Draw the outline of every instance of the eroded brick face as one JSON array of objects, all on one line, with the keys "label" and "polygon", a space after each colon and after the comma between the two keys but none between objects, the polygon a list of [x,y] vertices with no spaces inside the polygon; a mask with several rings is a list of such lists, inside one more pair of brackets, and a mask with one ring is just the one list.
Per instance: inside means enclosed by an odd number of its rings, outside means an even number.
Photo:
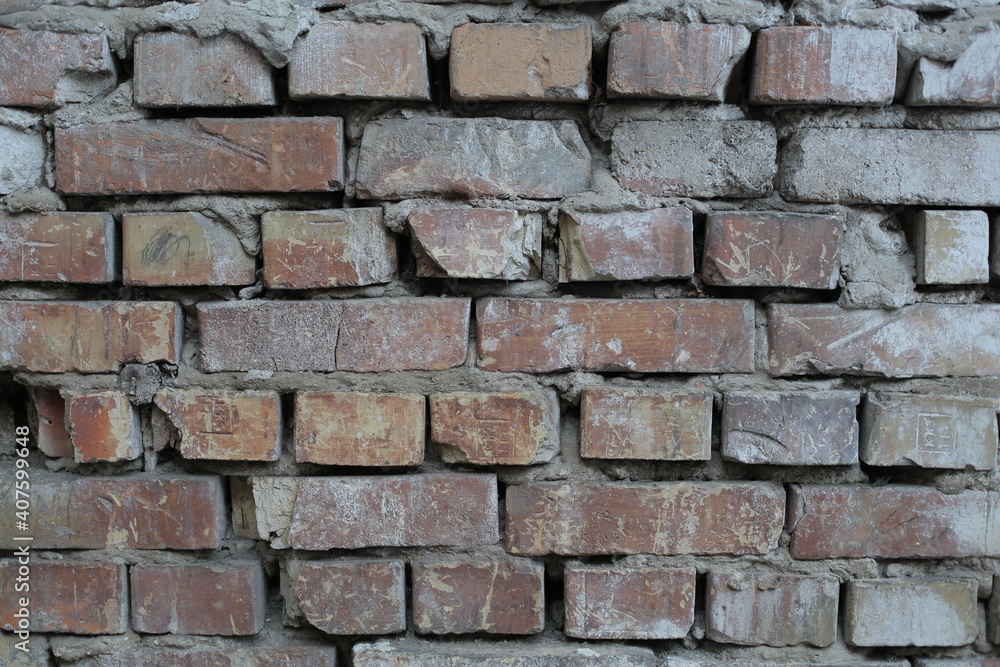
[{"label": "eroded brick face", "polygon": [[406,630],[406,592],[404,563],[400,561],[362,561],[348,562],[292,561],[287,567],[288,588],[300,614],[305,622],[331,635],[371,635],[396,633]]},{"label": "eroded brick face", "polygon": [[[0,105],[7,106],[47,107],[72,102],[85,102],[111,88],[115,82],[115,72],[107,37],[95,34],[68,34],[55,32],[0,29],[0,49],[5,55],[5,74],[0,80]],[[15,6],[11,10],[23,9]],[[6,9],[0,3],[0,10]]]},{"label": "eroded brick face", "polygon": [[[851,646],[960,646],[971,643],[976,635],[976,583],[969,580],[937,578],[933,579],[861,580],[848,582],[846,589],[845,621],[846,641]],[[880,623],[875,621],[882,611],[892,608],[894,623]]]}]

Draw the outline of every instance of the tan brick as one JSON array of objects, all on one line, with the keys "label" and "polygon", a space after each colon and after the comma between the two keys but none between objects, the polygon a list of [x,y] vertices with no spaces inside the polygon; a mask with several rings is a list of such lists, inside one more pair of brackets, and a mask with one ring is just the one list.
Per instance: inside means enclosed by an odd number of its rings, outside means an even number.
[{"label": "tan brick", "polygon": [[559,398],[553,389],[531,392],[481,393],[462,392],[430,395],[431,438],[437,445],[442,460],[448,463],[466,463],[482,465],[527,465],[550,461],[559,451]]},{"label": "tan brick", "polygon": [[66,415],[75,461],[80,462],[93,462],[134,460],[142,455],[143,445],[138,411],[134,409],[125,394],[118,390],[97,391],[68,391],[64,393],[66,401]]},{"label": "tan brick", "polygon": [[976,639],[978,611],[976,581],[949,579],[908,579],[856,580],[847,582],[844,626],[846,642],[852,646],[961,646],[972,643]]},{"label": "tan brick", "polygon": [[106,283],[114,281],[117,263],[117,252],[114,218],[108,213],[48,213],[42,214],[26,213],[11,215],[0,212],[0,280],[88,283]]},{"label": "tan brick", "polygon": [[1000,107],[1000,86],[998,80],[1000,57],[1000,37],[992,31],[986,31],[976,36],[954,62],[944,63],[921,57],[914,67],[906,97],[906,104],[912,106],[961,106]]},{"label": "tan brick", "polygon": [[36,387],[32,387],[30,391],[34,413],[37,423],[37,447],[47,456],[55,458],[73,456],[73,449],[65,421],[65,401],[59,390]]},{"label": "tan brick", "polygon": [[66,34],[53,32],[0,29],[0,52],[4,53],[4,73],[0,80],[0,106],[18,106],[45,107],[64,104],[68,102],[86,102],[113,87],[116,81],[116,74],[107,39],[103,34]]},{"label": "tan brick", "polygon": [[283,574],[286,579],[282,589],[287,591],[285,615],[297,621],[299,616],[307,623],[330,635],[373,635],[398,633],[406,630],[406,601],[405,564],[401,561],[289,561]]},{"label": "tan brick", "polygon": [[383,394],[309,391],[296,393],[294,443],[296,460],[302,462],[348,466],[416,466],[424,460],[425,402],[423,395],[405,394]]},{"label": "tan brick", "polygon": [[913,227],[917,269],[916,283],[921,284],[964,284],[989,282],[989,248],[990,232],[988,215],[983,211],[948,211],[935,210],[917,212]]},{"label": "tan brick", "polygon": [[581,456],[588,458],[611,459],[634,459],[676,461],[707,461],[711,458],[713,396],[707,392],[697,393],[634,389],[604,388],[586,388],[581,394]]}]

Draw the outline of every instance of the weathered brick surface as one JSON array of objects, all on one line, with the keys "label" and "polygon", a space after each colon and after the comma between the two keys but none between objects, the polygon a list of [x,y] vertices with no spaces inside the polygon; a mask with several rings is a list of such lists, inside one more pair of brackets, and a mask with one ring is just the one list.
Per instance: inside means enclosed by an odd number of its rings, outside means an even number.
[{"label": "weathered brick surface", "polygon": [[694,621],[696,572],[694,568],[673,569],[661,568],[629,568],[567,567],[565,571],[565,631],[568,637],[587,639],[677,639],[686,637]]},{"label": "weathered brick surface", "polygon": [[933,558],[995,556],[1000,555],[1000,526],[997,522],[1000,510],[1000,494],[992,491],[969,490],[953,494],[943,494],[933,488],[907,485],[867,486],[803,485],[793,487],[790,498],[789,519],[792,534],[791,551],[794,558],[804,559],[880,557],[891,558]]},{"label": "weathered brick surface", "polygon": [[506,548],[512,554],[539,555],[551,553],[570,555],[628,554],[637,553],[670,554],[763,554],[775,547],[784,521],[785,493],[781,486],[765,483],[685,482],[637,483],[543,482],[507,487]]},{"label": "weathered brick surface", "polygon": [[344,180],[344,143],[342,118],[313,118],[152,120],[75,126],[55,131],[57,189],[64,194],[148,194],[161,193],[325,191],[342,189]]},{"label": "weathered brick surface", "polygon": [[[289,561],[285,575],[288,579],[283,588],[287,593],[285,616],[301,616],[307,623],[330,635],[372,635],[397,633],[406,630],[406,599],[405,566],[402,561],[314,561]],[[289,604],[294,612],[290,615]]]},{"label": "weathered brick surface", "polygon": [[112,87],[116,80],[115,70],[106,36],[94,34],[68,34],[41,31],[13,30],[0,28],[0,52],[4,53],[4,72],[0,79],[0,106],[48,107],[67,103],[88,101]]},{"label": "weathered brick surface", "polygon": [[541,633],[544,628],[544,565],[526,560],[513,560],[498,562],[415,562],[411,565],[413,593],[413,614],[415,631],[425,634],[459,634],[477,632],[520,635]]},{"label": "weathered brick surface", "polygon": [[961,106],[1000,107],[1000,87],[998,83],[1000,67],[1000,36],[989,30],[977,36],[954,62],[946,64],[922,57],[914,67],[906,97],[906,104],[914,106]]},{"label": "weathered brick surface", "polygon": [[901,579],[897,580],[857,580],[847,582],[844,625],[846,642],[853,646],[960,646],[972,643],[976,639],[978,610],[976,595],[977,587],[975,581],[955,579]]},{"label": "weathered brick surface", "polygon": [[117,261],[117,249],[114,219],[110,214],[94,213],[53,213],[39,214],[27,213],[15,215],[0,212],[0,281],[32,281],[90,283],[108,283],[114,280]]},{"label": "weathered brick surface", "polygon": [[33,388],[31,392],[34,414],[37,419],[37,448],[46,455],[53,458],[73,456],[73,449],[65,422],[65,401],[58,390],[43,388]]},{"label": "weathered brick surface", "polygon": [[0,660],[4,660],[7,667],[51,667],[52,661],[48,636],[44,634],[31,635],[27,644],[15,633],[0,633]]},{"label": "weathered brick surface", "polygon": [[989,282],[989,246],[990,232],[988,215],[982,211],[935,211],[919,211],[914,221],[914,238],[917,274],[916,279],[918,284],[957,284]]},{"label": "weathered brick surface", "polygon": [[989,641],[995,644],[1000,644],[1000,575],[994,575],[993,580],[993,591],[988,604],[988,615],[987,620],[988,626],[987,633]]},{"label": "weathered brick surface", "polygon": [[139,415],[123,392],[118,390],[65,392],[67,421],[75,460],[79,462],[109,462],[133,460],[142,455],[143,447]]},{"label": "weathered brick surface", "polygon": [[692,212],[685,207],[671,207],[639,212],[589,213],[562,211],[559,218],[560,282],[595,280],[631,280],[687,277],[694,273]]},{"label": "weathered brick surface", "polygon": [[533,645],[528,650],[523,643],[441,643],[403,641],[372,644],[359,643],[353,647],[353,666],[358,667],[457,667],[467,665],[483,667],[653,667],[658,664],[652,649],[608,644],[591,644],[583,645],[549,642]]},{"label": "weathered brick surface", "polygon": [[708,393],[609,388],[586,388],[581,394],[581,455],[586,458],[613,459],[636,459],[678,461],[708,461],[711,456],[713,397]]},{"label": "weathered brick surface", "polygon": [[738,300],[684,299],[647,300],[580,299],[569,300],[547,299],[543,300],[488,298],[477,302],[477,342],[480,366],[486,370],[542,372],[569,369],[620,371],[691,373],[704,372],[751,372],[754,365],[754,314],[751,302]]},{"label": "weathered brick surface", "polygon": [[147,648],[119,651],[113,654],[79,661],[80,667],[290,667],[337,667],[336,647],[322,647],[289,645],[269,648],[239,648],[227,647],[223,649],[167,649]]},{"label": "weathered brick surface", "polygon": [[42,181],[46,163],[46,141],[43,135],[33,131],[24,131],[0,124],[0,145],[5,149],[0,152],[0,195],[5,195],[20,189],[36,186]]}]

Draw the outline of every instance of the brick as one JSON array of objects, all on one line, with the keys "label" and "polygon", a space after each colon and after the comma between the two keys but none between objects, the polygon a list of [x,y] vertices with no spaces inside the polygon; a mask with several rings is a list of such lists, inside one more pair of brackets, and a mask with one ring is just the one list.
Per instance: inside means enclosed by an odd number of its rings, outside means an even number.
[{"label": "brick", "polygon": [[772,375],[875,375],[889,377],[935,376],[990,376],[1000,374],[1000,307],[985,304],[955,305],[922,304],[891,310],[848,310],[833,304],[775,304],[768,307],[769,369]]},{"label": "brick", "polygon": [[47,213],[43,214],[25,213],[14,215],[0,213],[0,280],[87,283],[108,283],[114,281],[117,263],[116,236],[114,218],[108,213]]},{"label": "brick", "polygon": [[804,26],[766,28],[758,34],[756,54],[750,92],[750,103],[755,104],[788,104],[793,103],[863,105],[886,105],[892,102],[895,90],[897,54],[895,33],[890,31]]},{"label": "brick", "polygon": [[411,566],[412,575],[414,628],[418,634],[460,634],[478,632],[493,634],[523,635],[541,633],[544,628],[544,565],[526,560],[513,560],[500,562],[414,562]]},{"label": "brick", "polygon": [[770,212],[721,212],[708,214],[702,278],[708,284],[724,286],[756,286],[837,289],[840,273],[841,251],[844,231],[844,217],[835,215],[801,214],[774,211]]},{"label": "brick", "polygon": [[489,209],[417,209],[410,213],[408,220],[418,277],[435,277],[522,280],[537,278],[540,274],[542,245],[542,217],[536,214],[521,214],[513,210]]},{"label": "brick", "polygon": [[196,459],[246,461],[277,461],[281,452],[282,419],[280,397],[277,392],[191,389],[166,389],[157,393],[154,398],[155,405],[162,410],[177,433],[178,441],[174,444],[184,459]]},{"label": "brick", "polygon": [[367,285],[388,282],[394,279],[397,271],[396,241],[382,225],[382,208],[357,208],[306,212],[280,211],[263,213],[261,227],[265,286],[270,288],[301,289]]},{"label": "brick", "polygon": [[612,459],[634,459],[672,461],[708,461],[711,457],[713,397],[709,393],[609,388],[585,388],[581,394],[581,455],[585,458]]},{"label": "brick", "polygon": [[226,562],[215,564],[151,565],[132,565],[130,573],[132,600],[132,626],[138,633],[241,636],[257,634],[263,627],[265,611],[266,589],[263,570],[259,562],[247,563]]},{"label": "brick", "polygon": [[353,649],[353,667],[431,667],[475,665],[481,667],[653,667],[658,664],[652,649],[604,644],[532,643],[528,646],[522,642],[498,643],[477,643],[396,641],[373,644],[357,643]]},{"label": "brick", "polygon": [[781,647],[806,643],[818,647],[830,646],[836,639],[840,583],[834,576],[804,576],[762,573],[710,573],[707,578],[706,637],[714,642]]},{"label": "brick", "polygon": [[50,107],[71,102],[86,102],[108,90],[116,84],[116,74],[107,39],[103,34],[64,34],[53,32],[0,29],[0,52],[4,53],[4,70],[0,78],[0,106]]},{"label": "brick", "polygon": [[989,641],[995,644],[1000,644],[1000,575],[994,575],[993,580],[993,591],[988,603],[987,624],[987,636]]},{"label": "brick", "polygon": [[[708,198],[723,197],[764,197],[772,194],[776,165],[777,140],[774,127],[768,123],[756,121],[682,121],[674,122],[652,121],[630,121],[618,125],[613,131],[611,141],[611,166],[618,183],[627,190],[655,196]],[[684,160],[677,160],[678,155],[686,156]]]},{"label": "brick", "polygon": [[914,222],[914,239],[916,258],[917,284],[965,284],[989,282],[989,250],[990,232],[988,215],[982,211],[948,211],[935,210],[917,212]]},{"label": "brick", "polygon": [[829,202],[843,204],[903,204],[971,207],[1000,205],[1000,192],[994,187],[1000,173],[995,157],[1000,151],[1000,132],[982,131],[968,132],[954,131],[868,129],[809,129],[796,132],[782,148],[780,182],[782,196],[785,200]]},{"label": "brick", "polygon": [[362,199],[401,199],[448,194],[470,197],[495,196],[556,199],[589,189],[591,182],[591,156],[574,121],[537,121],[490,118],[463,119],[423,117],[407,119],[384,119],[366,124],[361,144],[356,183],[357,196]]},{"label": "brick", "polygon": [[[960,646],[972,643],[976,637],[978,611],[976,581],[949,579],[900,579],[896,580],[856,580],[846,582],[844,627],[846,642],[852,646]],[[892,622],[885,622],[891,616]]]},{"label": "brick", "polygon": [[0,369],[55,373],[70,371],[89,373],[116,372],[126,363],[178,362],[183,328],[182,314],[179,306],[171,302],[118,302],[2,301],[0,305]]},{"label": "brick", "polygon": [[754,367],[754,313],[751,301],[699,299],[628,300],[606,299],[519,299],[487,298],[477,302],[477,339],[479,366],[487,370],[543,372],[567,369],[685,373],[726,372],[751,372]]},{"label": "brick", "polygon": [[119,390],[98,390],[94,391],[65,391],[67,423],[76,462],[110,462],[132,460],[140,457],[144,449],[138,411],[134,409],[125,394]]},{"label": "brick", "polygon": [[915,466],[931,468],[991,470],[997,467],[997,400],[879,392],[867,394],[862,418],[860,457],[865,464],[880,466]]},{"label": "brick", "polygon": [[668,657],[661,667],[910,667],[911,663],[905,659],[877,661],[853,661],[847,662],[833,661],[811,662],[790,661],[783,659],[779,661],[766,661],[751,659],[738,659],[728,658],[724,660],[715,660],[708,657],[702,657],[696,654],[686,654],[687,657],[674,658]]},{"label": "brick", "polygon": [[224,649],[182,649],[178,650],[147,648],[124,650],[79,662],[80,667],[269,667],[278,666],[313,667],[337,667],[336,647],[286,646],[263,648],[236,648],[228,646]]},{"label": "brick", "polygon": [[526,465],[547,462],[559,453],[559,399],[554,389],[530,392],[480,393],[461,392],[430,395],[431,438],[437,445],[442,460],[447,463],[468,463],[476,465]]},{"label": "brick", "polygon": [[512,554],[531,555],[558,554],[563,555],[648,554],[764,554],[775,547],[784,522],[785,492],[779,485],[751,482],[675,482],[643,483],[544,482],[507,487],[506,549]]},{"label": "brick", "polygon": [[430,96],[425,39],[418,25],[407,23],[383,23],[323,22],[313,26],[307,34],[296,40],[288,67],[289,93],[292,99],[345,98],[376,99],[431,100]]},{"label": "brick", "polygon": [[994,556],[1000,554],[1000,492],[972,490],[951,494],[944,494],[932,488],[906,485],[866,486],[805,485],[792,487],[789,512],[792,557],[809,560],[829,558],[937,558]]},{"label": "brick", "polygon": [[57,190],[64,194],[102,195],[235,192],[289,192],[342,190],[344,181],[344,144],[342,119],[326,117],[300,118],[151,120],[56,128],[55,133],[56,173]]},{"label": "brick", "polygon": [[349,466],[417,466],[424,460],[425,402],[423,395],[307,391],[296,393],[294,441],[296,461],[301,462]]},{"label": "brick", "polygon": [[[19,565],[18,560],[11,558],[0,561],[0,601],[0,623],[5,630],[17,630],[19,618],[16,616],[22,606],[19,602],[22,597],[29,599],[31,634],[46,632],[86,635],[103,634],[122,634],[128,630],[128,600],[125,565],[119,564],[65,561],[40,561],[32,559],[29,566]],[[19,585],[27,584],[28,589]]]},{"label": "brick", "polygon": [[611,36],[608,61],[608,96],[672,99],[689,99],[710,102],[723,102],[733,79],[734,70],[744,57],[750,44],[750,32],[743,26],[692,24],[647,21],[620,23]]},{"label": "brick", "polygon": [[752,464],[793,465],[850,465],[858,462],[859,428],[856,417],[856,409],[860,401],[859,391],[841,391],[775,392],[743,391],[726,392],[722,412],[721,454],[724,459]]},{"label": "brick", "polygon": [[989,31],[975,37],[965,50],[951,63],[943,63],[921,57],[914,67],[906,97],[906,104],[912,106],[959,106],[1000,107],[1000,36]]},{"label": "brick", "polygon": [[540,23],[469,23],[455,27],[452,32],[449,59],[449,74],[452,99],[460,101],[472,100],[495,101],[527,100],[572,102],[589,100],[591,65],[591,28],[584,24],[571,25]]},{"label": "brick", "polygon": [[24,131],[0,124],[0,177],[0,195],[5,195],[18,190],[32,187],[41,184],[46,163],[46,142],[43,135],[32,131]]},{"label": "brick", "polygon": [[561,211],[559,219],[559,240],[560,282],[599,280],[641,280],[686,277],[694,274],[692,212],[685,207],[670,207],[638,212],[588,213]]},{"label": "brick", "polygon": [[236,234],[228,227],[197,212],[174,213],[126,214],[122,216],[123,261],[122,270],[123,283],[127,285],[156,286],[249,285],[256,280],[256,259],[246,252]]},{"label": "brick", "polygon": [[405,567],[403,561],[290,561],[287,565],[287,582],[282,590],[287,590],[285,615],[289,616],[289,608],[308,623],[330,635],[367,635],[390,634],[406,631],[406,600]]},{"label": "brick", "polygon": [[[32,634],[26,644],[18,635],[11,633],[0,633],[0,661],[7,667],[49,667],[53,666],[48,637],[44,634]],[[2,7],[3,0],[0,0],[0,7]]]},{"label": "brick", "polygon": [[30,389],[32,404],[37,422],[37,448],[47,456],[54,458],[73,456],[73,449],[65,422],[65,401],[58,390],[35,387]]},{"label": "brick", "polygon": [[982,658],[948,659],[937,659],[915,658],[913,661],[913,667],[1000,667],[1000,659]]},{"label": "brick", "polygon": [[256,48],[232,34],[225,33],[205,38],[173,32],[154,32],[137,35],[134,44],[134,100],[138,107],[235,107],[277,104],[270,65]]},{"label": "brick", "polygon": [[686,637],[694,622],[696,572],[694,568],[673,569],[663,568],[630,568],[566,567],[565,572],[565,631],[568,637],[587,639],[677,639]]}]

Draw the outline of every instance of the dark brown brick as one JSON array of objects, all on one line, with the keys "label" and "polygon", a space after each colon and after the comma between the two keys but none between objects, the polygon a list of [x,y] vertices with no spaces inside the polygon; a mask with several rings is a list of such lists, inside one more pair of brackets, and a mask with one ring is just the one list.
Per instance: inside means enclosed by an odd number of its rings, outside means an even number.
[{"label": "dark brown brick", "polygon": [[41,214],[25,213],[14,215],[0,212],[0,280],[84,283],[106,283],[114,281],[117,262],[116,236],[114,218],[108,213],[49,213]]},{"label": "dark brown brick", "polygon": [[[103,34],[66,34],[54,32],[0,29],[0,50],[4,55],[4,69],[0,81],[0,106],[46,107],[71,102],[86,102],[114,86],[116,79],[115,69],[107,39]],[[4,4],[10,4],[13,0],[4,0],[0,5],[0,13],[4,10]],[[11,11],[21,8],[14,5]]]},{"label": "dark brown brick", "polygon": [[406,600],[405,567],[403,561],[290,561],[284,574],[288,580],[285,587],[291,597],[285,600],[287,618],[290,604],[295,616],[300,616],[308,623],[330,635],[373,635],[398,633],[406,630]]}]

